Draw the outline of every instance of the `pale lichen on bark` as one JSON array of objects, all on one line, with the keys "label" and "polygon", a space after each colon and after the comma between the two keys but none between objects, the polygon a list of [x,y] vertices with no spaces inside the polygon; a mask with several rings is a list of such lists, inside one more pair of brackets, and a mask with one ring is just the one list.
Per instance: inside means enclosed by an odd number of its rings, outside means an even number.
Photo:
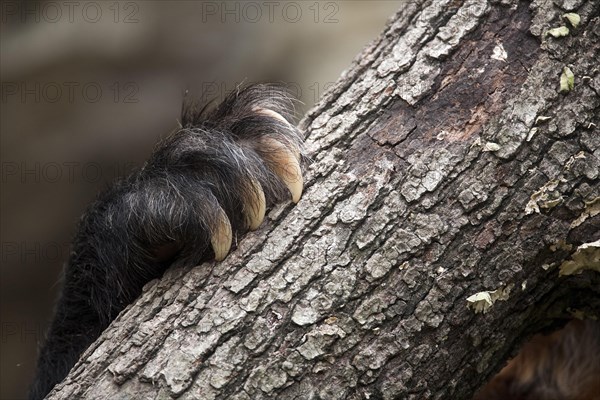
[{"label": "pale lichen on bark", "polygon": [[[168,271],[163,279],[149,284],[140,299],[126,310],[90,349],[51,398],[186,399],[253,399],[468,398],[530,332],[552,323],[552,317],[566,316],[570,307],[598,312],[597,272],[578,267],[581,273],[558,278],[559,265],[582,258],[574,253],[581,244],[597,242],[600,155],[599,114],[600,72],[597,67],[600,37],[599,3],[570,0],[561,2],[461,1],[406,2],[378,40],[371,44],[300,124],[308,133],[307,146],[314,161],[308,172],[305,194],[297,206],[281,206],[270,213],[270,224],[245,237],[225,262]],[[549,38],[543,35],[568,10],[581,16],[580,27],[567,37]],[[562,95],[557,90],[562,66],[570,64],[575,76],[574,90]],[[476,314],[469,305],[480,300],[485,312]],[[578,288],[579,298],[568,295]]]}]

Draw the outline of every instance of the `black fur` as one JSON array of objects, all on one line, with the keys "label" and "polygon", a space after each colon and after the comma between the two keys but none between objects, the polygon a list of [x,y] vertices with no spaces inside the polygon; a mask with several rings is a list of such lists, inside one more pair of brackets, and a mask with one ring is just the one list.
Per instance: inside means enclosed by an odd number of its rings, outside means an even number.
[{"label": "black fur", "polygon": [[234,234],[246,230],[245,221],[241,213],[245,200],[254,189],[247,184],[252,179],[262,185],[267,204],[289,199],[290,193],[265,159],[267,150],[259,145],[261,138],[274,138],[301,155],[301,139],[298,131],[291,125],[256,110],[263,109],[275,111],[289,120],[293,101],[277,86],[253,85],[232,94],[213,110],[196,112],[190,106],[184,109],[181,128],[159,145],[144,167],[100,195],[81,218],[64,275],[64,287],[45,343],[40,352],[35,379],[30,392],[30,399],[41,399],[64,378],[83,352],[121,311],[139,295],[144,284],[161,275],[174,259],[187,261],[189,265],[214,257],[210,243],[210,239],[219,206],[226,212]]}]

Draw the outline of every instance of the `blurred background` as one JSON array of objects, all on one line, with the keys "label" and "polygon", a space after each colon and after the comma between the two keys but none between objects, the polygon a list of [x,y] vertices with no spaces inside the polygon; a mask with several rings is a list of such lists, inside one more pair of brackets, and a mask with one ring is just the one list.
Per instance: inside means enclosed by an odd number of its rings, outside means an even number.
[{"label": "blurred background", "polygon": [[124,175],[143,162],[157,140],[170,132],[176,125],[181,108],[183,92],[187,89],[201,101],[223,97],[241,83],[261,81],[284,82],[302,101],[297,110],[299,117],[312,106],[366,44],[381,32],[387,19],[402,5],[402,1],[207,1],[203,2],[183,1],[2,1],[0,10],[1,136],[1,341],[0,398],[5,399],[23,399],[33,372],[38,344],[42,340],[60,284],[59,277],[78,218],[95,195],[117,176]]}]

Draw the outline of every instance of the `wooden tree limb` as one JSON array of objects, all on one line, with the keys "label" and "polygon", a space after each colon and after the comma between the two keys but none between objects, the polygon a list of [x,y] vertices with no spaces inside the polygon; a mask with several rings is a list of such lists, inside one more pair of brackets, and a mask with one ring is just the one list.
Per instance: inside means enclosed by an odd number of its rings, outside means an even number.
[{"label": "wooden tree limb", "polygon": [[[313,160],[304,196],[297,206],[282,206],[270,212],[268,225],[240,240],[237,250],[223,262],[206,264],[190,269],[171,269],[161,280],[150,283],[138,301],[126,309],[82,357],[65,381],[50,394],[51,399],[93,398],[128,399],[253,399],[470,398],[527,336],[573,315],[599,315],[600,306],[600,184],[600,69],[600,3],[574,0],[528,2],[475,0],[434,2],[419,0],[404,4],[379,38],[359,56],[337,84],[301,122]],[[558,93],[565,66],[575,75],[572,90]],[[573,29],[561,16],[570,10],[581,17],[580,25]],[[569,25],[570,35],[557,38],[547,35],[548,29]]]}]

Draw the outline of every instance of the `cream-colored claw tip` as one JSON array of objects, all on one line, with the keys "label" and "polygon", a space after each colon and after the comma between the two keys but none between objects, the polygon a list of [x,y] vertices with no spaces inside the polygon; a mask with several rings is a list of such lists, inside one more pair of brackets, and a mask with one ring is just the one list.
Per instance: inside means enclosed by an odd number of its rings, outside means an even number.
[{"label": "cream-colored claw tip", "polygon": [[222,208],[219,207],[217,224],[214,228],[211,239],[211,243],[215,256],[215,261],[222,261],[227,255],[231,247],[232,239],[232,231],[230,222]]},{"label": "cream-colored claw tip", "polygon": [[270,161],[270,165],[276,175],[284,182],[291,194],[292,200],[295,204],[299,201],[303,190],[303,178],[299,160],[292,150],[277,140],[270,138],[261,139],[262,144],[261,153]]},{"label": "cream-colored claw tip", "polygon": [[299,165],[297,168],[297,175],[296,175],[298,178],[291,181],[286,182],[286,184],[291,193],[293,202],[297,204],[300,199],[303,191],[303,179],[301,173]]},{"label": "cream-colored claw tip", "polygon": [[254,110],[255,112],[271,117],[291,126],[290,122],[288,121],[279,113],[270,109],[259,107],[255,107]]},{"label": "cream-colored claw tip", "polygon": [[246,198],[244,204],[244,208],[243,210],[246,220],[247,227],[251,230],[256,230],[262,223],[264,219],[266,210],[266,202],[264,192],[259,182],[253,179],[249,181],[250,188],[249,193],[251,198]]}]

